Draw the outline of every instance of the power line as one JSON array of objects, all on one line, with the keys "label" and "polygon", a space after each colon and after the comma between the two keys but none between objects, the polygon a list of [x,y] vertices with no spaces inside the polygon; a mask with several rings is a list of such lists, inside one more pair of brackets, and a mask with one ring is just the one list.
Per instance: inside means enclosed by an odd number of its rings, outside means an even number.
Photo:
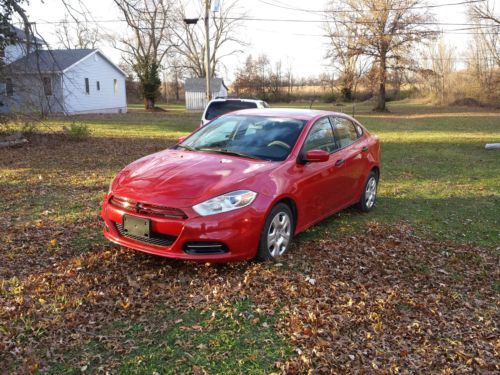
[{"label": "power line", "polygon": [[[336,33],[332,33],[331,35],[327,34],[315,34],[286,32],[282,32],[274,30],[269,30],[257,28],[255,30],[263,32],[284,34],[294,36],[304,37],[325,38],[337,37],[339,38],[344,37],[348,37],[349,35],[342,34]],[[452,33],[455,35],[483,35],[489,33],[481,32],[458,32],[454,30],[435,30],[433,31],[429,31],[429,33],[445,34]],[[403,34],[401,33],[397,33],[393,35],[402,35],[413,34],[411,33],[407,33]]]},{"label": "power line", "polygon": [[[224,19],[233,20],[255,21],[268,22],[280,22],[303,23],[327,23],[327,20],[311,19],[298,19],[276,18],[269,18],[247,17],[224,17]],[[472,26],[475,28],[495,28],[500,26],[496,25],[484,25],[480,24],[460,23],[451,23],[429,22],[415,22],[409,24],[416,25],[446,26]],[[355,24],[376,24],[376,21],[351,21],[346,23]]]},{"label": "power line", "polygon": [[[324,23],[328,21],[324,20],[315,20],[293,19],[269,18],[245,17],[224,17],[224,19],[231,20],[253,21],[262,22],[279,22],[302,23]],[[416,22],[410,24],[415,25],[438,26],[468,26],[468,29],[496,28],[500,26],[496,25],[489,25],[465,23],[428,22]],[[70,20],[50,21],[46,20],[34,22],[39,25],[55,25],[79,23],[78,21]],[[126,19],[105,19],[103,20],[95,20],[88,23],[126,23]],[[353,21],[347,23],[356,24],[373,24],[377,21]],[[214,17],[217,19],[222,19],[218,17]],[[159,19],[157,20],[160,22],[163,20]],[[147,30],[152,28],[143,28]],[[459,31],[464,29],[455,29]]]},{"label": "power line", "polygon": [[[330,13],[358,13],[358,11],[352,10],[343,9],[335,10],[337,9],[327,10],[313,10],[309,9],[292,7],[279,1],[275,0],[273,4],[265,0],[257,0],[260,2],[267,5],[283,9],[302,12],[309,13],[321,14]],[[466,5],[483,2],[486,0],[471,0],[469,1],[463,1],[459,2],[442,4],[430,5],[425,5],[403,8],[372,9],[365,9],[360,11],[373,12],[377,12],[394,11],[410,9],[421,9],[438,8],[451,6]]]}]

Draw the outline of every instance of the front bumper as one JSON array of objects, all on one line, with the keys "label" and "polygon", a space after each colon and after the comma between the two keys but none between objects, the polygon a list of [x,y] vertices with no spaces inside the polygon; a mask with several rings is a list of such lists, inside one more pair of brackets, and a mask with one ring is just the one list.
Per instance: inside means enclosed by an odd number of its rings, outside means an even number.
[{"label": "front bumper", "polygon": [[[105,237],[117,244],[130,248],[152,254],[170,258],[208,262],[225,262],[245,260],[255,257],[267,211],[270,203],[264,195],[258,195],[252,205],[238,210],[204,217],[198,215],[190,208],[181,208],[189,217],[184,220],[178,220],[155,217],[129,212],[108,203],[109,198],[107,196],[101,212],[105,225],[103,231]],[[151,230],[157,234],[171,237],[174,241],[168,246],[153,245],[121,234],[116,225],[122,225],[124,214],[151,219]],[[185,251],[185,244],[193,242],[213,242],[223,244],[227,252],[215,254],[191,254]]]}]

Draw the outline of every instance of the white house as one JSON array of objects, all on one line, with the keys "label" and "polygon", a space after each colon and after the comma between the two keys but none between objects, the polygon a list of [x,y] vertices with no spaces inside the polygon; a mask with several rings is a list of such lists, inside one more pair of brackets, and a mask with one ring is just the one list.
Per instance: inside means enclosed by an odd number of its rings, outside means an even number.
[{"label": "white house", "polygon": [[26,56],[22,41],[18,45],[9,46],[5,53],[5,76],[3,88],[0,98],[0,112],[34,112],[74,114],[83,113],[122,113],[127,111],[125,84],[126,74],[97,49],[47,50],[36,48]]},{"label": "white house", "polygon": [[[185,81],[185,91],[186,109],[195,111],[198,110],[202,110],[206,107],[207,103],[206,98],[206,82],[205,78],[190,78]],[[221,78],[212,78],[211,81],[212,98],[221,97],[226,97],[228,94],[228,89]]]}]

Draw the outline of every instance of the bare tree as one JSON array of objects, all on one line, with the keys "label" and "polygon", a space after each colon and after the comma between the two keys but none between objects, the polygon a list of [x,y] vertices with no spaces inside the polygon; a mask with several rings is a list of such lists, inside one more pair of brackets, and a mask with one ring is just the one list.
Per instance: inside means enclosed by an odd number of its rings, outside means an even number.
[{"label": "bare tree", "polygon": [[[210,45],[210,70],[212,77],[216,74],[225,57],[242,51],[241,47],[247,45],[239,36],[241,32],[242,17],[241,12],[238,7],[238,0],[227,0],[220,3],[220,7],[218,12],[214,13],[210,21],[210,28],[211,32],[209,37]],[[176,54],[181,57],[185,68],[194,76],[202,78],[206,76],[205,55],[205,31],[201,21],[194,25],[186,23],[184,20],[188,18],[186,11],[186,5],[182,0],[178,0],[176,7],[174,21],[172,25],[173,46]],[[211,3],[212,0],[206,0]]]},{"label": "bare tree", "polygon": [[77,49],[81,48],[86,49],[95,49],[101,36],[97,27],[92,27],[87,20],[80,21],[72,23],[67,14],[65,17],[56,28],[56,36],[58,40],[58,44],[64,48],[69,49]]},{"label": "bare tree", "polygon": [[479,49],[489,52],[490,57],[495,60],[497,67],[500,67],[500,9],[495,9],[495,1],[485,1],[480,3],[471,5],[468,10],[469,19],[478,26],[477,31],[473,40],[473,44]]},{"label": "bare tree", "polygon": [[437,97],[441,104],[446,104],[448,100],[447,95],[451,93],[451,77],[455,70],[455,52],[453,48],[448,46],[444,40],[441,39],[431,47],[426,54],[424,54],[425,61],[428,61],[427,82],[429,85],[432,93]]},{"label": "bare tree", "polygon": [[173,94],[174,100],[178,102],[180,101],[181,97],[182,81],[185,76],[185,69],[178,56],[174,56],[169,59],[168,67],[166,70],[166,77],[168,77],[168,83],[166,80],[164,83],[165,85],[164,92],[167,97],[169,93]]},{"label": "bare tree", "polygon": [[498,55],[492,53],[490,46],[485,39],[483,34],[480,33],[473,36],[467,52],[467,66],[468,70],[474,78],[474,82],[478,84],[478,91],[476,95],[490,101],[494,97],[498,98],[500,94],[500,75],[498,71],[499,65]]},{"label": "bare tree", "polygon": [[171,4],[170,0],[114,0],[124,17],[130,29],[132,35],[121,40],[122,46],[118,47],[123,53],[123,58],[126,63],[131,66],[140,81],[145,101],[145,108],[150,110],[154,109],[155,101],[159,94],[159,89],[161,82],[159,75],[161,65],[170,49],[170,18]]},{"label": "bare tree", "polygon": [[475,20],[481,20],[499,26],[500,24],[500,14],[497,14],[495,8],[495,0],[491,1],[492,0],[488,0],[482,2],[471,4],[469,9],[469,13],[471,17]]},{"label": "bare tree", "polygon": [[356,24],[346,23],[344,19],[336,17],[335,9],[331,9],[329,13],[327,13],[324,28],[329,39],[329,48],[326,57],[330,60],[333,67],[337,73],[339,78],[337,81],[340,86],[340,92],[344,100],[353,100],[359,80],[370,64],[370,60],[359,54],[357,48],[360,44],[360,25]]},{"label": "bare tree", "polygon": [[352,52],[346,55],[349,59],[356,54],[372,60],[377,67],[378,73],[378,100],[375,110],[386,111],[386,92],[387,72],[391,65],[399,67],[410,56],[415,45],[433,38],[435,33],[428,27],[434,17],[423,7],[426,3],[422,0],[332,0],[328,9],[336,11],[333,15],[337,21],[337,25],[342,25],[335,37],[345,39],[354,38],[353,41],[344,41],[342,46],[347,48]]}]

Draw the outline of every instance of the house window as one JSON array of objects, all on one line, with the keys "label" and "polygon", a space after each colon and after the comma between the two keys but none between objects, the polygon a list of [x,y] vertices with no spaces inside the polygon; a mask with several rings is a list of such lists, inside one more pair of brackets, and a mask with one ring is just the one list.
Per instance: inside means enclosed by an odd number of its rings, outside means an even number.
[{"label": "house window", "polygon": [[97,91],[100,91],[100,81],[96,81],[96,87]]},{"label": "house window", "polygon": [[13,96],[14,91],[13,82],[12,84],[12,79],[8,78],[7,78],[5,83],[6,85],[6,89],[5,91],[7,96]]},{"label": "house window", "polygon": [[89,78],[85,78],[85,92],[88,96],[90,93],[90,87]]},{"label": "house window", "polygon": [[118,85],[117,79],[114,79],[113,82],[114,95],[116,96],[117,95],[117,91]]},{"label": "house window", "polygon": [[53,92],[52,89],[52,85],[51,78],[49,77],[43,77],[43,84],[44,94],[47,96],[52,96]]}]

